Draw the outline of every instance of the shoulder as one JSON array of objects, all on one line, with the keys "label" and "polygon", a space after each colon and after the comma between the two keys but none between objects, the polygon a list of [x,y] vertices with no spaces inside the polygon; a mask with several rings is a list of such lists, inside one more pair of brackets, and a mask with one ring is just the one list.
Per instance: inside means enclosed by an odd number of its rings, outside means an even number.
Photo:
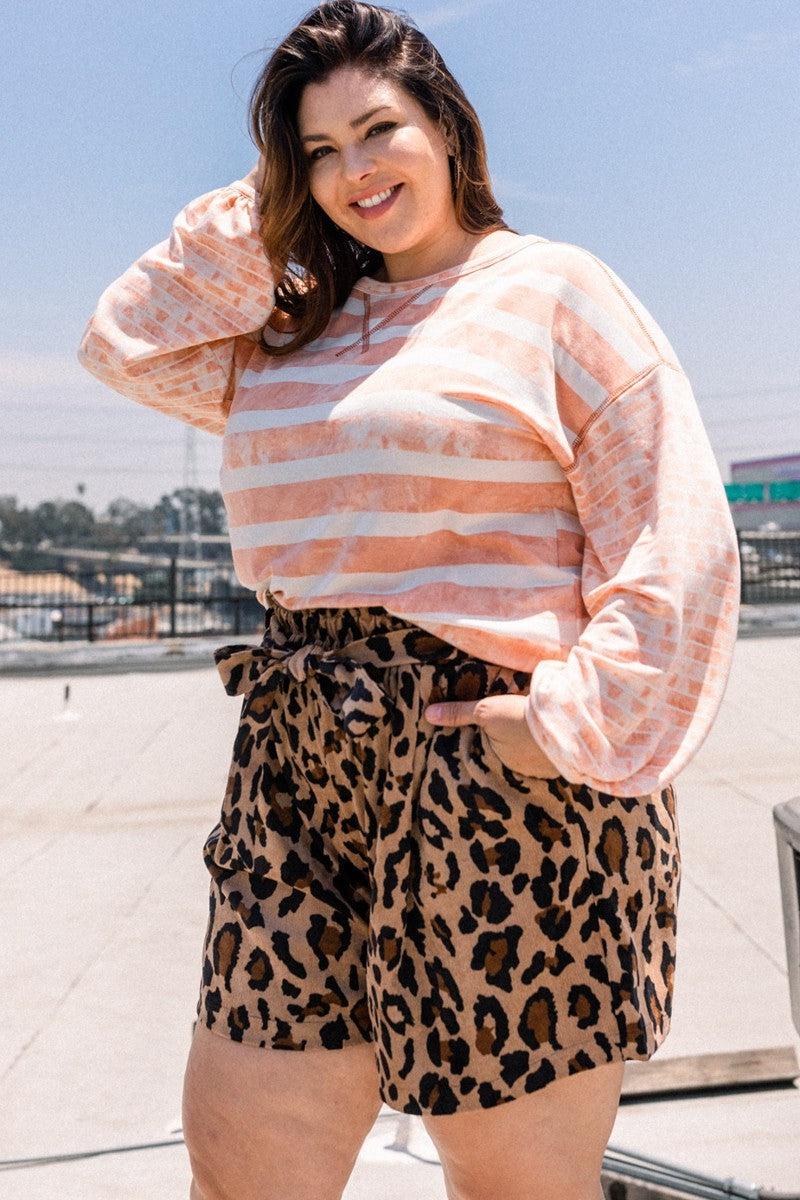
[{"label": "shoulder", "polygon": [[632,356],[638,364],[648,356],[652,362],[664,360],[680,367],[674,348],[653,313],[610,264],[586,247],[572,243],[543,239],[534,241],[517,256],[517,271],[528,287],[549,306],[554,340],[562,344],[591,343],[617,345],[620,349],[633,342],[638,349]]}]

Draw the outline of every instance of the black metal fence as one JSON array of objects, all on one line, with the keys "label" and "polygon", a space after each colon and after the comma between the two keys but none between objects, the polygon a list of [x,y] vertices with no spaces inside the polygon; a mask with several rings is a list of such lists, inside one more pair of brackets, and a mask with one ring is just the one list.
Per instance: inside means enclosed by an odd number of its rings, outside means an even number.
[{"label": "black metal fence", "polygon": [[[173,638],[178,637],[258,634],[263,630],[264,610],[250,590],[242,589],[231,568],[210,562],[200,565],[173,558],[160,563],[149,560],[147,566],[110,565],[99,571],[95,565],[74,570],[24,572],[0,569],[0,641],[27,639],[52,641]],[[800,603],[800,531],[737,531],[742,580],[741,602],[756,604]]]},{"label": "black metal fence", "polygon": [[741,603],[758,604],[800,603],[800,530],[789,530],[747,531],[739,530],[737,534],[742,581],[741,592]]},{"label": "black metal fence", "polygon": [[251,634],[262,631],[265,611],[252,592],[241,588],[231,569],[215,564],[196,565],[172,558],[160,564],[150,561],[146,567],[108,566],[102,571],[93,566],[74,570],[24,572],[0,569],[0,641],[31,639],[50,641],[98,641]]}]

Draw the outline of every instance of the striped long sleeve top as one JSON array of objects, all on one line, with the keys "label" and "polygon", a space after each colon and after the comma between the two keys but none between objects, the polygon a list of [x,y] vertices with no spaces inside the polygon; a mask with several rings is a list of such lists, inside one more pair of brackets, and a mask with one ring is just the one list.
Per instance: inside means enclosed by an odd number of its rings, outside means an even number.
[{"label": "striped long sleeve top", "polygon": [[318,339],[282,359],[265,354],[259,336],[277,343],[291,336],[274,319],[274,278],[259,238],[256,197],[248,177],[206,193],[181,209],[167,238],[150,249],[103,292],[83,334],[77,357],[90,373],[133,400],[223,437],[220,478],[237,578],[263,600],[268,590],[287,608],[380,605],[482,660],[532,673],[525,713],[531,733],[565,778],[622,797],[664,788],[692,758],[711,728],[726,687],[737,632],[740,580],[736,536],[720,474],[687,376],[658,323],[608,265],[584,248],[532,235],[481,244],[467,262],[422,278],[391,283],[363,276]]}]

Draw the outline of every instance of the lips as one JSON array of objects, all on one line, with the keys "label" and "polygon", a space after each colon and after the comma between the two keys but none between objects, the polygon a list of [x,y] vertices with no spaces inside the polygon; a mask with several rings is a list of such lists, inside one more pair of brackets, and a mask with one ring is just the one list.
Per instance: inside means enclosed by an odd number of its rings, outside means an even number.
[{"label": "lips", "polygon": [[[380,216],[392,206],[403,185],[400,183],[392,188],[391,195],[379,204],[366,207],[360,207],[356,201],[350,202],[350,207],[362,218],[368,219]],[[372,195],[379,194],[382,189],[377,189]]]},{"label": "lips", "polygon": [[395,190],[401,185],[397,184],[381,188],[377,188],[369,193],[365,193],[351,201],[351,205],[357,206],[360,202],[371,198],[376,195],[388,190]]}]

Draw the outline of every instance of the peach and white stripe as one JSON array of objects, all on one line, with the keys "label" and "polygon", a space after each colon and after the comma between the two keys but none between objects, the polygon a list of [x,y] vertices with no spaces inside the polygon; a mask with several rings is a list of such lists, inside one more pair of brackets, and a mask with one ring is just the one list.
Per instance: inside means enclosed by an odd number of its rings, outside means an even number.
[{"label": "peach and white stripe", "polygon": [[[289,608],[380,605],[478,657],[533,673],[526,715],[532,734],[566,777],[619,796],[664,788],[693,756],[710,730],[724,693],[737,632],[740,578],[736,537],[721,478],[687,377],[658,323],[609,266],[581,247],[529,235],[498,251],[489,240],[467,264],[426,278],[392,283],[362,278],[317,341],[285,359],[269,358],[257,342],[274,303],[274,279],[258,236],[255,196],[249,182],[238,180],[191,201],[175,219],[170,237],[143,255],[103,293],[84,333],[78,356],[86,368],[124,396],[223,436],[220,479],[238,579],[264,599],[266,588]],[[360,342],[367,301],[370,334]],[[279,342],[287,337],[268,327],[264,335]],[[394,318],[372,330],[406,299]]]}]

